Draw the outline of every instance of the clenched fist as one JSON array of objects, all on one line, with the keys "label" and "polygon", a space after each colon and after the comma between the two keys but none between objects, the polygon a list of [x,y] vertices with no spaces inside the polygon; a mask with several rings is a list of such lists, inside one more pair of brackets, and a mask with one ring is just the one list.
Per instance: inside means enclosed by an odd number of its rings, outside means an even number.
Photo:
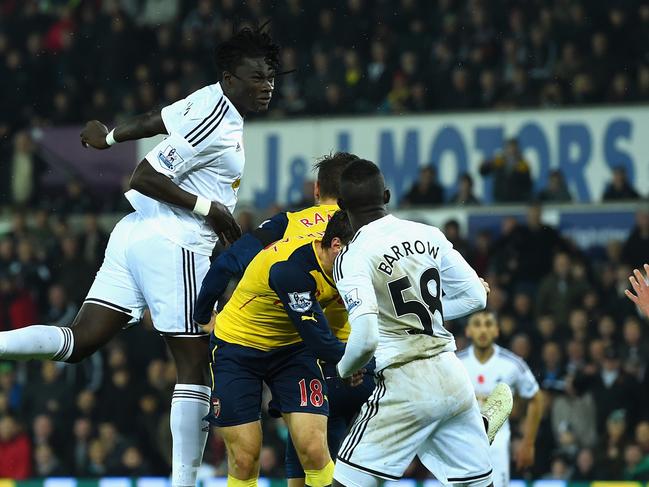
[{"label": "clenched fist", "polygon": [[98,149],[106,149],[110,147],[106,141],[106,136],[108,133],[107,127],[102,123],[96,120],[88,121],[80,135],[82,145],[85,147],[92,147]]}]

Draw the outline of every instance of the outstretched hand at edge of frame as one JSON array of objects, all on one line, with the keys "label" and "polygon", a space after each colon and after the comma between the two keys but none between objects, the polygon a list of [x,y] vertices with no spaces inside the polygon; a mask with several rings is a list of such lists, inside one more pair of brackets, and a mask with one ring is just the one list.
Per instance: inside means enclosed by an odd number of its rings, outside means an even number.
[{"label": "outstretched hand at edge of frame", "polygon": [[646,275],[644,277],[638,269],[633,269],[633,275],[628,277],[635,294],[629,290],[625,290],[626,295],[641,311],[645,317],[649,318],[649,284],[646,279],[649,279],[649,264],[645,263],[643,267]]}]

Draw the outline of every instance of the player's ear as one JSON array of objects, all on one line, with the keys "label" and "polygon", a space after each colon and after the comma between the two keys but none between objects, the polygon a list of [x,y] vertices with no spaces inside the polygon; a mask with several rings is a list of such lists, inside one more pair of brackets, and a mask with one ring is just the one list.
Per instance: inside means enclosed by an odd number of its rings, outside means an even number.
[{"label": "player's ear", "polygon": [[222,83],[225,85],[230,86],[232,82],[232,74],[228,71],[223,71],[222,79]]},{"label": "player's ear", "polygon": [[391,194],[389,189],[385,189],[384,192],[384,204],[388,204],[391,198]]},{"label": "player's ear", "polygon": [[338,207],[342,210],[346,210],[343,199],[339,197],[337,200]]},{"label": "player's ear", "polygon": [[314,184],[314,192],[313,190],[314,199],[317,203],[319,201],[320,197],[320,191],[319,182],[316,180]]},{"label": "player's ear", "polygon": [[341,248],[343,247],[342,240],[338,237],[333,237],[332,240],[330,248],[337,252],[336,253],[340,252]]}]

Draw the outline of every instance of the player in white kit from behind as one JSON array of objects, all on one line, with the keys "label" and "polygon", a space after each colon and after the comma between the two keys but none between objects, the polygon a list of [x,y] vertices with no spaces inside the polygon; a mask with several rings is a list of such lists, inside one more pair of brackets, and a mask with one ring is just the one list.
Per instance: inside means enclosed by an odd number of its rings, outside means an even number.
[{"label": "player in white kit from behind", "polygon": [[344,356],[337,366],[340,377],[347,377],[364,366],[372,356],[376,357],[377,386],[373,394],[361,410],[339,450],[334,476],[334,485],[373,487],[379,485],[381,479],[398,480],[416,455],[441,483],[482,487],[492,484],[488,441],[477,401],[467,374],[454,353],[455,339],[443,326],[443,319],[453,319],[484,308],[488,291],[474,271],[437,228],[397,218],[388,214],[385,208],[389,195],[378,167],[368,160],[358,160],[351,163],[342,173],[340,205],[348,214],[356,234],[334,263],[334,279],[349,313],[351,332]]},{"label": "player in white kit from behind", "polygon": [[[494,343],[499,333],[498,324],[493,312],[481,311],[471,316],[466,328],[466,336],[472,340],[472,345],[457,354],[467,370],[479,402],[484,401],[499,383],[506,383],[516,395],[528,401],[523,437],[520,448],[516,451],[516,462],[518,470],[531,466],[534,460],[534,446],[543,408],[543,397],[535,377],[523,359],[506,349],[499,346]],[[504,487],[509,485],[510,475],[510,441],[511,433],[508,421],[496,435],[490,449],[493,472],[494,487]]]}]

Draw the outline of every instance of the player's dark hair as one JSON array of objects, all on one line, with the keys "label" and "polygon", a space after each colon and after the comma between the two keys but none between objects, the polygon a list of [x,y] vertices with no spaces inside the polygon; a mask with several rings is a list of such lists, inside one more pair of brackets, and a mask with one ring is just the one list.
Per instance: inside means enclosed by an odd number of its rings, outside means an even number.
[{"label": "player's dark hair", "polygon": [[347,215],[344,211],[339,210],[334,213],[328,223],[321,243],[323,248],[329,248],[334,238],[338,237],[342,242],[343,244],[347,244],[354,234],[351,224]]},{"label": "player's dark hair", "polygon": [[340,197],[344,204],[344,208],[351,211],[362,209],[379,207],[385,204],[384,200],[385,186],[384,180],[380,170],[373,162],[363,159],[358,159],[348,164],[341,174],[341,182]]},{"label": "player's dark hair", "polygon": [[280,65],[280,49],[279,45],[275,43],[269,33],[262,30],[266,24],[258,28],[254,29],[246,27],[241,29],[228,40],[221,43],[216,47],[215,54],[215,60],[217,67],[220,72],[226,71],[233,72],[241,63],[244,58],[252,58],[263,57],[270,68],[277,71]]},{"label": "player's dark hair", "polygon": [[360,158],[352,153],[339,151],[332,154],[325,155],[314,164],[314,169],[317,170],[317,179],[320,190],[320,197],[329,198],[338,198],[340,195],[340,181],[342,172],[347,166],[351,162]]}]

